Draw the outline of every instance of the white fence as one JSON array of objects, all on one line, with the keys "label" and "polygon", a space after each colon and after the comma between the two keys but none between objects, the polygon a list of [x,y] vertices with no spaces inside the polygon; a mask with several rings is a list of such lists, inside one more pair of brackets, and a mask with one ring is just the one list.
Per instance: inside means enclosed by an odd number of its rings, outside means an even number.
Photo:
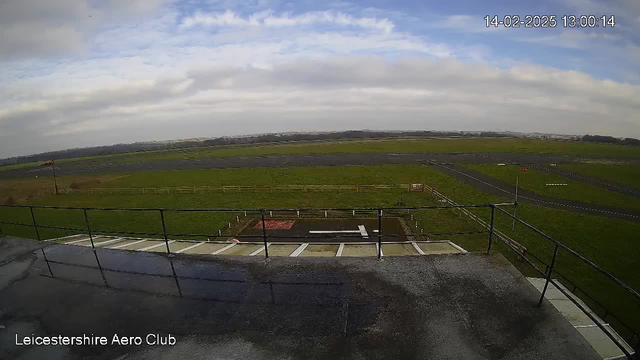
[{"label": "white fence", "polygon": [[388,184],[366,185],[355,184],[357,185],[225,185],[203,186],[158,187],[115,188],[68,189],[62,190],[66,194],[93,194],[97,195],[106,194],[132,195],[149,194],[185,194],[212,193],[216,192],[225,193],[254,192],[338,192],[342,191],[359,192],[365,192],[381,190],[389,190],[400,189],[406,191],[424,191],[424,184]]}]

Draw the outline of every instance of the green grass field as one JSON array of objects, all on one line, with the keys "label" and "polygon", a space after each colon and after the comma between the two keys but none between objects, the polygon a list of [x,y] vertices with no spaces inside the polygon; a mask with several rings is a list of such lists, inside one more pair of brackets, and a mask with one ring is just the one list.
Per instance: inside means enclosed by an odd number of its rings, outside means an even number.
[{"label": "green grass field", "polygon": [[[122,187],[235,184],[356,184],[427,183],[460,203],[472,204],[502,202],[498,198],[477,191],[471,187],[453,179],[431,167],[405,165],[385,165],[381,166],[348,166],[172,171],[137,173],[111,179],[100,185],[104,187]],[[357,193],[353,192],[309,193],[297,192],[275,193],[261,192],[142,195],[75,195],[45,196],[24,201],[31,204],[89,207],[220,208],[312,208],[335,207],[395,207],[401,198],[405,206],[441,205],[430,193],[412,193],[400,190],[380,190],[373,192]],[[518,209],[518,216],[583,254],[636,289],[640,289],[640,280],[636,275],[639,263],[636,254],[640,253],[640,242],[634,241],[640,231],[640,224],[522,204]],[[616,314],[640,329],[640,319],[635,302],[608,281],[564,253],[558,258],[558,267],[562,273],[587,290]],[[89,215],[92,228],[108,231],[150,232],[160,234],[162,230],[159,212],[134,213],[125,211],[90,211]],[[180,213],[166,212],[167,232],[172,233],[215,234],[242,213]],[[480,231],[481,227],[454,209],[414,211],[414,215],[425,232]],[[512,221],[504,215],[497,215],[496,227],[526,246],[529,251],[549,262],[553,248],[551,243],[520,225],[511,230]],[[35,209],[35,215],[40,225],[85,228],[83,211]],[[450,239],[469,250],[482,251],[487,245],[487,234],[438,236],[433,239]],[[27,209],[0,208],[0,218],[9,221],[31,223],[31,215]],[[11,225],[2,225],[5,234],[35,237],[33,229]],[[67,235],[77,232],[46,229],[41,229],[41,235],[46,238]],[[504,251],[523,272],[534,275],[529,268],[507,253],[502,245],[496,244],[496,248]],[[488,208],[473,211],[488,221]],[[63,181],[69,183],[80,180],[74,177],[62,177]]]},{"label": "green grass field", "polygon": [[[519,183],[519,188],[540,194],[557,198],[588,203],[602,205],[617,208],[622,208],[636,210],[640,210],[640,199],[611,191],[592,185],[587,184],[561,176],[541,171],[537,171],[530,169],[526,172],[521,172],[521,166],[515,165],[511,165],[499,166],[495,164],[468,164],[463,166],[502,181],[507,184],[515,184],[517,175]],[[554,184],[557,183],[564,183],[569,184],[566,186],[548,186],[545,184]]]},{"label": "green grass field", "polygon": [[592,176],[594,177],[640,188],[640,166],[627,165],[599,164],[560,164],[558,167],[574,172]]},{"label": "green grass field", "polygon": [[[426,153],[433,152],[456,153],[496,152],[513,153],[549,153],[583,155],[619,156],[640,158],[640,148],[620,145],[548,140],[505,138],[464,138],[448,139],[436,138],[430,139],[418,138],[400,139],[340,140],[321,142],[304,142],[285,144],[232,145],[228,146],[206,147],[176,150],[158,150],[121,154],[86,157],[59,160],[59,164],[72,163],[80,161],[122,163],[140,161],[207,158],[241,156],[305,154],[376,153]],[[0,166],[0,171],[38,165],[36,163]]]}]

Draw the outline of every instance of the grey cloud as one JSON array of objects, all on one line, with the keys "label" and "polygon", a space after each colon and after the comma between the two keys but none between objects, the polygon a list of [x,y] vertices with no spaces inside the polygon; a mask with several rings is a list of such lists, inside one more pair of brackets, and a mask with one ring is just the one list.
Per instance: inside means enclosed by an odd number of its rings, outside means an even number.
[{"label": "grey cloud", "polygon": [[[640,87],[595,79],[582,73],[532,66],[516,67],[506,70],[487,65],[447,60],[404,59],[392,62],[376,57],[336,57],[319,60],[300,60],[263,69],[248,67],[215,66],[195,69],[184,74],[159,79],[153,82],[87,92],[47,95],[28,103],[15,103],[0,110],[0,134],[17,133],[1,142],[0,149],[5,156],[66,147],[91,138],[93,145],[142,140],[168,138],[231,135],[270,131],[332,130],[349,128],[499,130],[581,133],[587,132],[640,137]],[[20,143],[19,138],[37,140]]]},{"label": "grey cloud", "polygon": [[99,27],[109,23],[129,20],[153,10],[162,4],[166,0],[108,0],[97,2],[86,0],[9,0],[0,2],[0,25],[2,29],[0,36],[0,60],[6,60],[63,55],[72,56],[88,49],[92,38]]}]

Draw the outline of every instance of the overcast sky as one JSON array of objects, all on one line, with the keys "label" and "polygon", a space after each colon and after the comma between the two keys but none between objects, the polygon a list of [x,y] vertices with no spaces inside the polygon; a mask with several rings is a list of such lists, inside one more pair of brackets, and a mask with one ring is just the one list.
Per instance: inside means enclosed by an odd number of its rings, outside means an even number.
[{"label": "overcast sky", "polygon": [[[592,133],[640,138],[640,0],[568,0],[514,1],[510,0],[322,2],[316,1],[104,0],[2,0],[0,10],[0,158],[68,148],[140,141],[277,132],[357,129],[412,130],[501,130],[578,134]],[[485,15],[557,15],[558,25],[552,29],[485,27]],[[564,29],[561,16],[567,14],[615,15],[615,28]]]}]

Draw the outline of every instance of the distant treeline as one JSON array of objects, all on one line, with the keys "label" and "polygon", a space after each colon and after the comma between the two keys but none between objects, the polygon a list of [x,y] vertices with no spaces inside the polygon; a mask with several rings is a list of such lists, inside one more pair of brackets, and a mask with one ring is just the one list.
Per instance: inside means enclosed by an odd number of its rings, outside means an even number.
[{"label": "distant treeline", "polygon": [[44,161],[57,159],[119,154],[133,152],[160,150],[183,149],[206,146],[240,145],[247,144],[307,141],[366,139],[397,137],[448,137],[453,136],[476,137],[506,137],[510,136],[503,133],[491,132],[449,132],[427,131],[404,131],[400,132],[390,131],[363,131],[352,131],[317,133],[279,133],[234,137],[223,137],[201,140],[190,140],[170,142],[143,142],[127,144],[121,144],[83,148],[78,148],[17,157],[0,160],[0,165],[5,165]]},{"label": "distant treeline", "polygon": [[624,145],[631,145],[636,146],[640,145],[640,140],[633,138],[617,138],[609,136],[597,135],[586,135],[581,138],[582,141],[591,142],[610,143]]}]

